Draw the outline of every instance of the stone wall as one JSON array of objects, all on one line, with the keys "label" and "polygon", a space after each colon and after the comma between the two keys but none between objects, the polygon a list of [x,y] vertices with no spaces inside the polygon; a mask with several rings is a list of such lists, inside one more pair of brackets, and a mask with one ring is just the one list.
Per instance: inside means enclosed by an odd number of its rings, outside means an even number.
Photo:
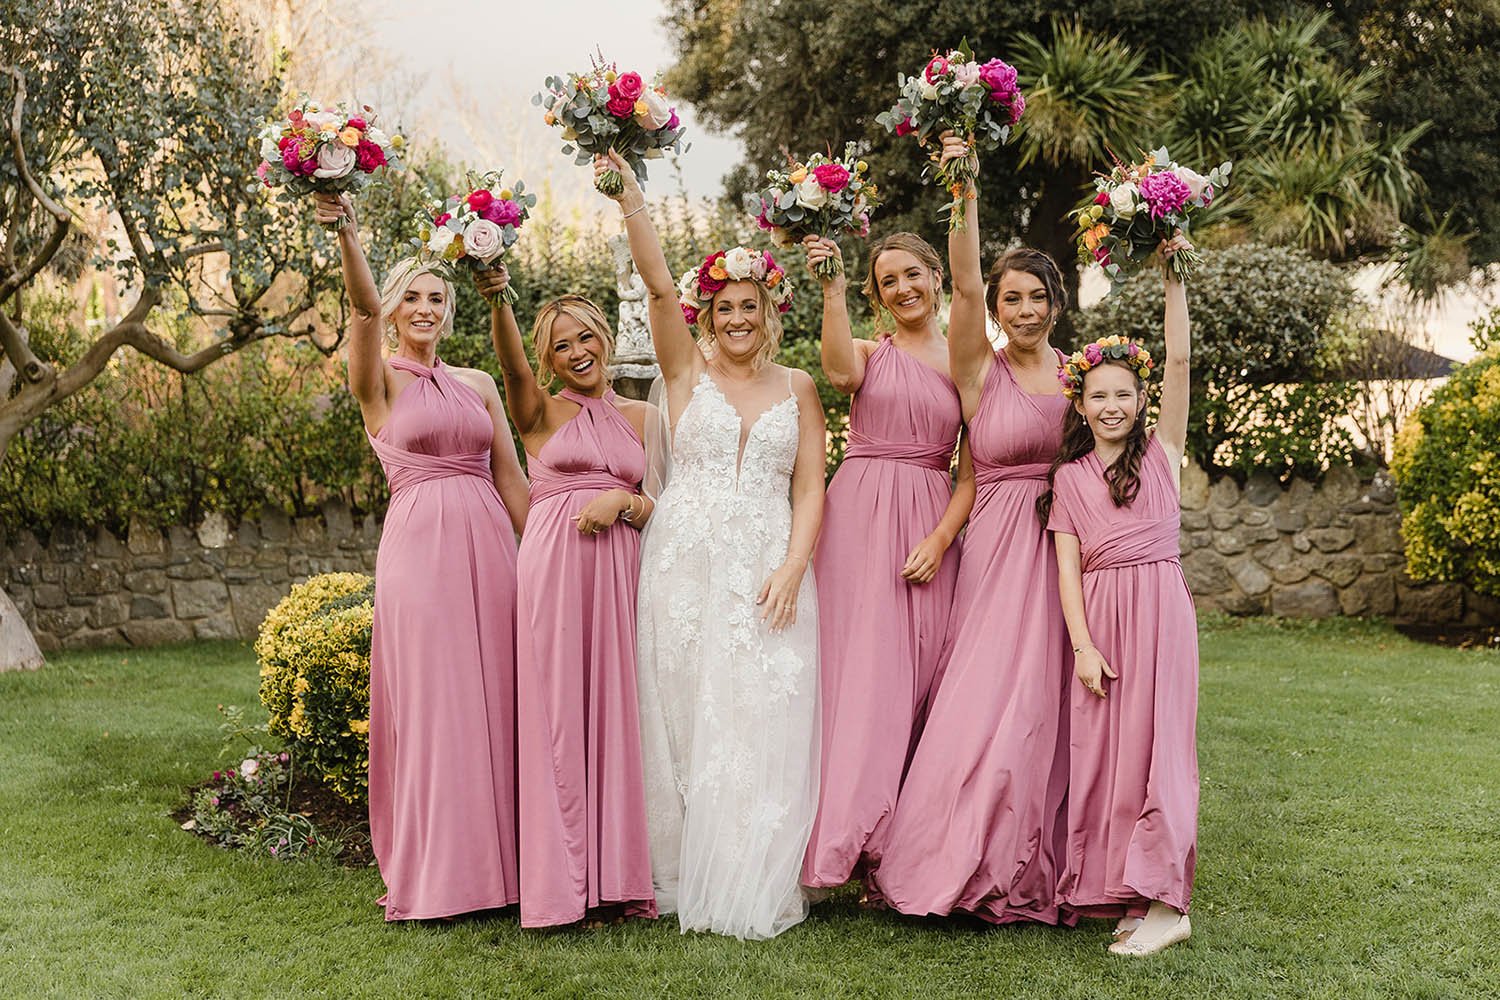
[{"label": "stone wall", "polygon": [[[89,533],[60,528],[43,542],[24,530],[0,533],[0,580],[45,651],[115,645],[147,645],[200,638],[254,638],[263,615],[297,582],[320,572],[373,570],[380,525],[374,516],[357,521],[343,504],[331,503],[318,516],[290,519],[274,510],[234,527],[215,514],[194,530],[176,526],[164,532],[134,523],[123,541],[104,529]],[[1394,490],[1386,474],[1363,482],[1349,469],[1333,469],[1318,486],[1297,480],[1285,489],[1272,476],[1253,477],[1243,488],[1228,478],[1211,484],[1201,469],[1191,465],[1183,474],[1182,552],[1185,575],[1200,607],[1233,613],[1312,617],[1375,615],[1422,623],[1500,624],[1500,601],[1480,597],[1456,585],[1416,585],[1406,577]]]},{"label": "stone wall", "polygon": [[1455,584],[1414,584],[1404,573],[1405,560],[1394,486],[1387,472],[1362,481],[1350,468],[1333,468],[1317,486],[1298,479],[1285,488],[1271,475],[1255,475],[1242,487],[1228,478],[1210,484],[1207,474],[1191,463],[1183,472],[1181,549],[1185,576],[1200,609],[1217,609],[1235,614],[1271,614],[1290,617],[1381,616],[1412,623],[1481,625],[1500,622],[1500,603]]},{"label": "stone wall", "polygon": [[340,571],[373,572],[380,525],[374,516],[357,521],[342,503],[329,503],[318,516],[292,519],[273,509],[232,528],[221,515],[211,515],[194,530],[176,526],[164,531],[133,522],[124,541],[104,528],[89,533],[60,527],[42,542],[27,530],[0,532],[0,581],[33,631],[42,651],[121,645],[150,645],[194,639],[253,639],[266,612],[285,596],[292,584],[318,573]]}]

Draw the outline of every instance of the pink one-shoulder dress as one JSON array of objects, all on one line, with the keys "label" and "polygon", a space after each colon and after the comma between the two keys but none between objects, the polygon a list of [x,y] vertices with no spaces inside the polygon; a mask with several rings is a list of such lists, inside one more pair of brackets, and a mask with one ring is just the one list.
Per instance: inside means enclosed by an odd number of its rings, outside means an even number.
[{"label": "pink one-shoulder dress", "polygon": [[378,552],[371,657],[369,805],[372,846],[388,893],[382,898],[387,920],[435,918],[515,904],[518,900],[515,739],[516,545],[510,519],[492,480],[490,451],[495,429],[481,396],[438,362],[431,368],[394,356],[391,366],[417,376],[394,400],[387,423],[370,440],[390,481],[391,495]]},{"label": "pink one-shoulder dress", "polygon": [[937,527],[952,496],[950,465],[962,423],[960,400],[951,378],[907,354],[886,336],[868,359],[862,384],[853,397],[846,457],[829,485],[815,563],[819,586],[821,737],[820,804],[801,875],[804,884],[823,888],[844,884],[879,853],[879,841],[895,805],[943,647],[958,571],[958,546],[951,547],[933,581],[911,584],[899,575],[912,549]]},{"label": "pink one-shoulder dress", "polygon": [[1105,681],[1106,698],[1100,699],[1074,681],[1070,696],[1070,786],[1066,824],[1066,846],[1059,883],[1060,904],[1083,915],[1109,917],[1142,913],[1151,901],[1161,901],[1184,913],[1189,909],[1195,867],[1199,786],[1195,736],[1199,665],[1195,610],[1179,559],[1180,507],[1169,458],[1154,436],[1141,461],[1139,494],[1129,506],[1113,505],[1100,461],[1093,452],[1058,469],[1049,529],[1079,537],[1085,612],[1091,639],[1119,678]]},{"label": "pink one-shoulder dress", "polygon": [[647,464],[640,436],[614,404],[614,391],[595,399],[564,388],[559,395],[581,406],[580,413],[553,433],[537,456],[528,457],[532,502],[519,554],[518,694],[520,789],[521,924],[528,927],[562,925],[583,919],[589,909],[619,903],[627,915],[656,916],[648,842],[636,681],[636,607],[641,533],[621,520],[594,536],[580,533],[572,517],[602,492],[615,489],[638,491]]},{"label": "pink one-shoulder dress", "polygon": [[1073,667],[1058,595],[1054,548],[1034,509],[1059,444],[1065,397],[1027,394],[1012,373],[1003,352],[997,352],[968,432],[978,488],[965,536],[949,634],[930,711],[884,843],[874,882],[881,899],[900,912],[917,915],[966,912],[992,922],[1058,922],[1056,865],[1067,780],[1065,689]]}]

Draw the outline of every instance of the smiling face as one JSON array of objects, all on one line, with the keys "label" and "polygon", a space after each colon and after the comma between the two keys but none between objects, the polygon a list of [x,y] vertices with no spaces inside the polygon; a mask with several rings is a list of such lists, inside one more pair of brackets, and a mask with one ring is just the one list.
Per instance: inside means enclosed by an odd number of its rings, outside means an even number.
[{"label": "smiling face", "polygon": [[881,305],[890,312],[900,326],[911,328],[924,326],[936,311],[941,287],[941,273],[925,263],[909,250],[893,248],[882,252],[874,262],[875,286]]},{"label": "smiling face", "polygon": [[1134,372],[1123,362],[1107,361],[1090,369],[1085,376],[1081,394],[1074,402],[1075,409],[1083,416],[1094,436],[1096,444],[1112,445],[1123,443],[1142,416],[1147,397]]},{"label": "smiling face", "polygon": [[710,307],[710,320],[716,350],[730,360],[751,364],[766,346],[767,330],[767,296],[757,283],[749,280],[728,281],[723,289],[714,294]]},{"label": "smiling face", "polygon": [[449,313],[450,306],[446,284],[438,275],[423,272],[413,278],[401,294],[388,320],[394,327],[398,344],[424,352],[430,350],[445,333],[445,321]]},{"label": "smiling face", "polygon": [[589,395],[597,394],[607,381],[608,345],[597,332],[567,313],[559,313],[552,322],[548,350],[551,368],[568,388]]},{"label": "smiling face", "polygon": [[1055,315],[1051,295],[1042,279],[1028,271],[1011,269],[1006,271],[1000,278],[998,291],[995,297],[995,318],[1011,343],[1023,350],[1033,350],[1045,343],[1055,324]]}]

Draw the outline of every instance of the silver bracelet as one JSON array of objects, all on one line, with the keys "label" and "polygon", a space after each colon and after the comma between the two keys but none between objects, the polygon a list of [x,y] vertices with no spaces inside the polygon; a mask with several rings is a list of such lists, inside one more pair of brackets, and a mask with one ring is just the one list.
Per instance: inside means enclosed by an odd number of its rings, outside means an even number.
[{"label": "silver bracelet", "polygon": [[646,203],[643,198],[642,204],[635,209],[622,215],[622,221],[627,220],[644,210],[646,206]]}]

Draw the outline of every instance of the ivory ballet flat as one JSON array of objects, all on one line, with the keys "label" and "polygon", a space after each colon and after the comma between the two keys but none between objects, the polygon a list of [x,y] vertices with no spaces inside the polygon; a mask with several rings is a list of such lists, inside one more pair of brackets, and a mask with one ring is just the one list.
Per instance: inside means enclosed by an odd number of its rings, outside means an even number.
[{"label": "ivory ballet flat", "polygon": [[1137,929],[1138,929],[1145,917],[1123,917],[1112,931],[1112,938],[1116,941],[1125,939]]},{"label": "ivory ballet flat", "polygon": [[1181,914],[1174,925],[1152,939],[1142,941],[1138,936],[1138,927],[1126,937],[1108,946],[1108,951],[1112,954],[1130,957],[1144,957],[1158,953],[1171,945],[1187,940],[1191,935],[1191,923],[1187,914]]}]

